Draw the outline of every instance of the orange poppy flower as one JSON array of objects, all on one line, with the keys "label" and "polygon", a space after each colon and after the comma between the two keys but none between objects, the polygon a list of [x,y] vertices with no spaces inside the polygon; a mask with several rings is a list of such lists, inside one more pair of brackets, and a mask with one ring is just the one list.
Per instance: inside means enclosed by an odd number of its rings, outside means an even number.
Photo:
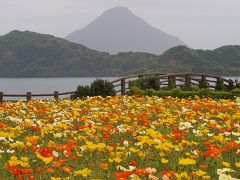
[{"label": "orange poppy flower", "polygon": [[206,164],[200,164],[199,167],[203,169],[207,169],[208,167],[208,165]]},{"label": "orange poppy flower", "polygon": [[108,163],[100,163],[99,167],[104,170],[107,170],[108,168]]},{"label": "orange poppy flower", "polygon": [[63,167],[62,169],[63,171],[68,173],[72,173],[73,169],[71,167],[67,166],[68,167]]},{"label": "orange poppy flower", "polygon": [[54,168],[49,168],[51,167],[47,168],[47,172],[54,173],[55,169],[54,171]]}]

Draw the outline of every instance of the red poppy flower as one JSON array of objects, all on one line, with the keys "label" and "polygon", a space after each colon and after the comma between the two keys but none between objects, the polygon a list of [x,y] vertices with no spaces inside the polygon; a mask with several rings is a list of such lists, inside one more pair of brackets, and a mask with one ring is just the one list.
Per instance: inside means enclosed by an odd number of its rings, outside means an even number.
[{"label": "red poppy flower", "polygon": [[137,166],[138,164],[136,161],[132,160],[130,160],[130,164],[133,166]]},{"label": "red poppy flower", "polygon": [[228,148],[237,149],[239,145],[237,145],[239,144],[234,141],[227,143],[226,145]]}]

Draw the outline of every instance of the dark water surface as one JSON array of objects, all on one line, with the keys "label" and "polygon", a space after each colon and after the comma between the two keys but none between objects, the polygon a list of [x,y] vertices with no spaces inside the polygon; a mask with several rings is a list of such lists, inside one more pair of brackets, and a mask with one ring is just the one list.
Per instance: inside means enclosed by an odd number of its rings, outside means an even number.
[{"label": "dark water surface", "polygon": [[[87,77],[85,78],[0,78],[0,92],[4,92],[4,94],[24,94],[27,92],[32,92],[32,94],[46,93],[50,93],[51,94],[55,91],[59,91],[59,93],[73,91],[75,91],[78,85],[88,85],[92,83],[92,82],[98,78],[94,77]],[[114,80],[119,78],[117,77],[104,77],[100,79],[110,80],[108,81]],[[239,79],[240,81],[240,76],[235,76],[237,77],[224,77],[227,79],[233,79],[231,80]]]},{"label": "dark water surface", "polygon": [[[88,85],[92,83],[93,81],[97,79],[98,78],[92,78],[86,77],[88,78],[0,78],[0,92],[4,92],[6,94],[20,94],[28,92],[32,92],[33,94],[44,93],[53,93],[53,91],[66,92],[71,91],[75,91],[78,85]],[[117,77],[103,77],[105,78],[100,78],[102,79],[109,80],[109,81],[117,79]]]}]

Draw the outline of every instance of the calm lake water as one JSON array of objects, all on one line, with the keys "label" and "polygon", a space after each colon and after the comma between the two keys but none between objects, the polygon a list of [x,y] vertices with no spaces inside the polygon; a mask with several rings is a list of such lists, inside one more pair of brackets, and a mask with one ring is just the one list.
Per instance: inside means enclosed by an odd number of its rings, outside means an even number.
[{"label": "calm lake water", "polygon": [[[75,91],[78,85],[88,85],[92,83],[92,82],[98,78],[94,77],[96,78],[92,78],[86,77],[88,78],[0,78],[0,92],[4,92],[6,94],[24,94],[27,92],[32,92],[33,94],[44,93],[52,93],[56,90],[60,92],[64,92]],[[111,80],[109,81],[114,80],[119,78],[117,77],[104,77],[100,79]],[[239,79],[240,81],[240,76],[236,77],[224,77],[227,79],[233,79],[231,80]]]},{"label": "calm lake water", "polygon": [[[36,93],[34,94],[41,93],[52,93],[56,90],[60,92],[64,92],[75,91],[78,85],[90,85],[93,81],[97,79],[98,78],[0,78],[0,92],[2,92],[10,94],[19,94],[29,92]],[[114,80],[118,78],[116,77],[104,77],[100,79],[110,80]]]}]

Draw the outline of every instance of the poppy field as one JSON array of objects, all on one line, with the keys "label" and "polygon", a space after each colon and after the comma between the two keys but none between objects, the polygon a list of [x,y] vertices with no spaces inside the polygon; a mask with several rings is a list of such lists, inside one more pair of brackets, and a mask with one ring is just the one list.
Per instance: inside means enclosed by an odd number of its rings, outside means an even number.
[{"label": "poppy field", "polygon": [[40,100],[11,102],[0,103],[0,179],[49,179],[53,180],[70,179],[114,179],[121,180],[130,179],[134,180],[143,179],[159,180],[182,179],[240,179],[240,98],[232,100],[215,100],[208,98],[201,99],[197,97],[182,99],[170,97],[159,98],[155,97],[117,96],[113,97],[92,97],[81,100],[70,100],[66,99],[57,101],[53,100],[44,101]]}]

